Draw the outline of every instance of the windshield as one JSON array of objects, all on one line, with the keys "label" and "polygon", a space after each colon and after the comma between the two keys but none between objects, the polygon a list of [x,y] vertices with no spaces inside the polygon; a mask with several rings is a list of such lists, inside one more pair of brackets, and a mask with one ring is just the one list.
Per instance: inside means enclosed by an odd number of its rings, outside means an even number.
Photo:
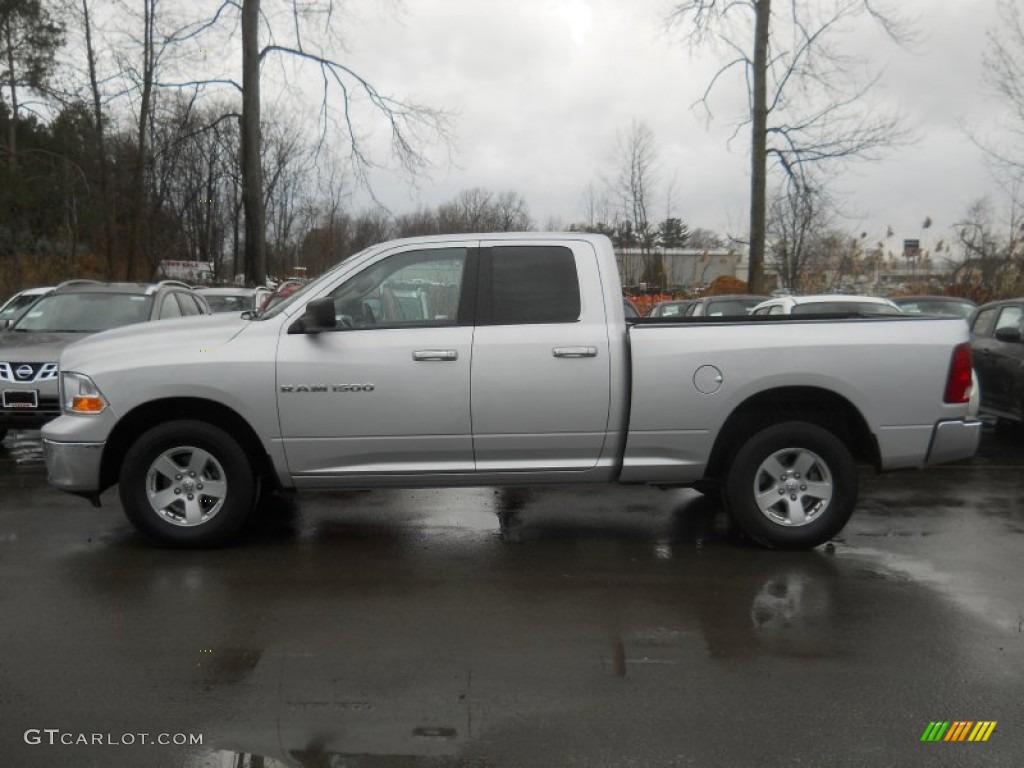
[{"label": "windshield", "polygon": [[28,294],[15,297],[10,300],[6,306],[0,311],[0,322],[6,319],[13,319],[18,315],[26,308],[40,298],[40,294]]},{"label": "windshield", "polygon": [[793,315],[835,313],[848,314],[855,313],[881,315],[901,315],[900,310],[887,304],[852,301],[836,302],[823,301],[819,302],[808,302],[795,305],[791,311]]},{"label": "windshield", "polygon": [[256,318],[262,320],[274,317],[293,304],[315,287],[318,288],[333,279],[337,271],[350,261],[359,256],[366,253],[376,247],[375,245],[347,257],[330,270],[314,280],[308,283],[286,298],[256,314]]},{"label": "windshield", "polygon": [[42,298],[12,326],[15,331],[93,333],[149,320],[153,298],[147,295],[103,292],[52,294]]}]

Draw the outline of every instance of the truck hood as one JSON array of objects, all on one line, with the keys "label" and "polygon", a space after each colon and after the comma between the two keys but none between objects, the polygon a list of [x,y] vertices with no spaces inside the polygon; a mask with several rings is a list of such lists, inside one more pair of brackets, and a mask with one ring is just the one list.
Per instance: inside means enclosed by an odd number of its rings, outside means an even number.
[{"label": "truck hood", "polygon": [[23,332],[7,330],[0,333],[0,362],[57,362],[63,349],[69,345],[88,336],[88,334],[78,333]]},{"label": "truck hood", "polygon": [[184,346],[200,348],[212,348],[229,342],[254,321],[243,319],[240,314],[219,314],[139,323],[91,335],[66,347],[60,358],[61,369],[70,371],[91,369],[104,358],[113,357],[123,362],[126,358],[150,359],[154,354]]}]

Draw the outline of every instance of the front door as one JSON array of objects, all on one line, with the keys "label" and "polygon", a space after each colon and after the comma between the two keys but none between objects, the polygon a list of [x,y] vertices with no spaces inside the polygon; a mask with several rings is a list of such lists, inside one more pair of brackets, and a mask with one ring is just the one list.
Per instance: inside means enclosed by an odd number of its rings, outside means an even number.
[{"label": "front door", "polygon": [[332,292],[338,329],[317,334],[287,334],[287,326],[282,330],[277,361],[277,393],[282,436],[291,473],[300,487],[304,478],[350,478],[354,482],[368,475],[400,475],[447,472],[470,472],[474,469],[470,417],[470,372],[473,330],[464,284],[472,270],[473,249],[463,247],[430,249],[422,248],[388,253],[344,281]]}]

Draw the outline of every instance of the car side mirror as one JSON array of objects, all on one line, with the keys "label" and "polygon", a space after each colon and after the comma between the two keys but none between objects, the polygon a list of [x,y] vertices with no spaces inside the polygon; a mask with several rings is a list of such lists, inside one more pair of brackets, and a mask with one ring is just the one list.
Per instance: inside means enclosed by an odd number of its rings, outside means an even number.
[{"label": "car side mirror", "polygon": [[298,320],[289,327],[288,334],[315,334],[325,331],[333,330],[337,327],[334,300],[329,297],[312,300],[306,306],[305,310]]},{"label": "car side mirror", "polygon": [[994,338],[1002,342],[1017,343],[1022,343],[1022,336],[1019,328],[1011,327],[1003,327],[995,330],[994,334]]}]

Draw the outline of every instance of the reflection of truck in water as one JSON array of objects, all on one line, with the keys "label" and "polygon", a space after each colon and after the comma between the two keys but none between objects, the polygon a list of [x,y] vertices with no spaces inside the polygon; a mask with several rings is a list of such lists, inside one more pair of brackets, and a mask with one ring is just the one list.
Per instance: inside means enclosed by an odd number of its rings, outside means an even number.
[{"label": "reflection of truck in water", "polygon": [[158,266],[157,279],[170,279],[181,280],[190,284],[207,284],[213,282],[215,278],[213,262],[178,260],[162,260]]}]

